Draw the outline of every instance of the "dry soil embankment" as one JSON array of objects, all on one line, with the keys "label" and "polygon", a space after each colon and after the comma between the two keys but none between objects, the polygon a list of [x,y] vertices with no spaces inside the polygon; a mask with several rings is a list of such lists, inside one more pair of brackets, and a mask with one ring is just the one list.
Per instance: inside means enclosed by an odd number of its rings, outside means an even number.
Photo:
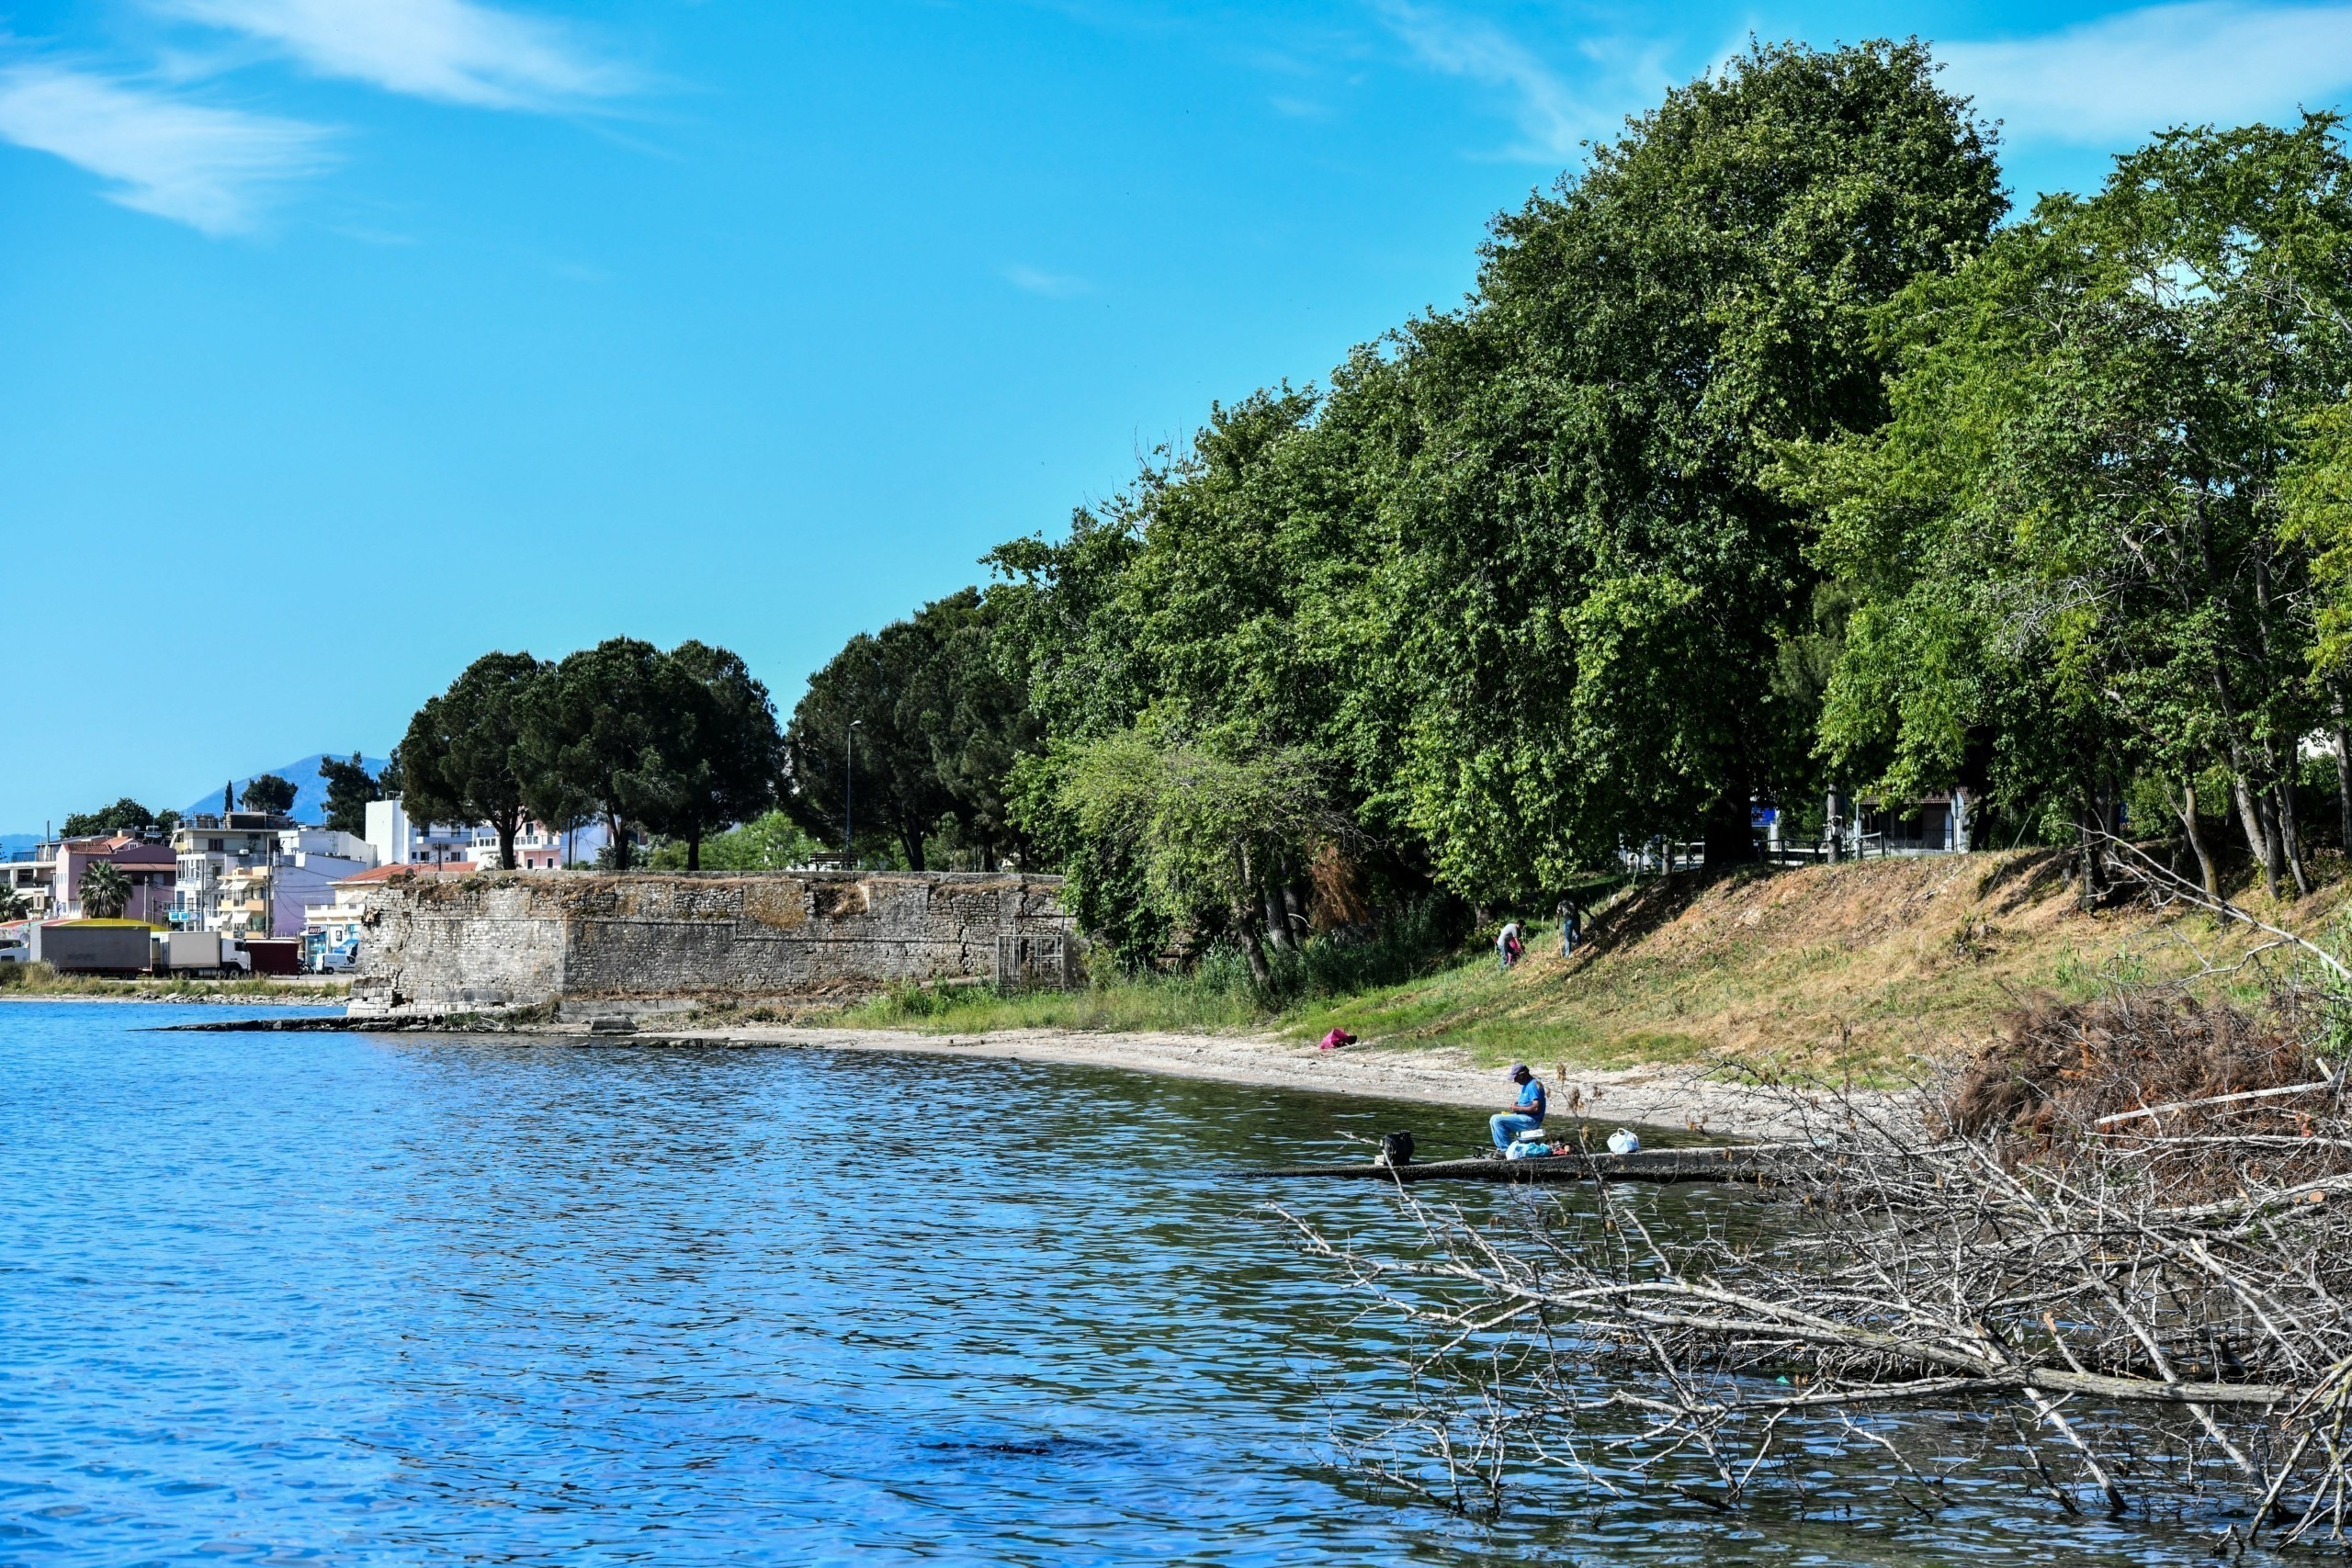
[{"label": "dry soil embankment", "polygon": [[[1594,942],[1566,961],[1547,945],[1510,975],[1471,965],[1334,1006],[1305,1024],[1329,1018],[1388,1046],[1450,1045],[1483,1062],[1513,1055],[1607,1070],[1727,1058],[1825,1073],[1890,1077],[1912,1062],[1981,1043],[2007,1010],[2039,996],[2086,998],[2109,983],[2182,979],[2214,963],[2235,964],[2261,939],[2198,910],[2129,904],[2083,910],[2066,856],[2046,851],[1876,861],[1653,883],[1624,897],[1595,922]],[[2267,915],[2302,930],[2324,928],[2342,901],[2342,884]],[[2248,970],[2207,983],[2257,993],[2261,976]]]}]

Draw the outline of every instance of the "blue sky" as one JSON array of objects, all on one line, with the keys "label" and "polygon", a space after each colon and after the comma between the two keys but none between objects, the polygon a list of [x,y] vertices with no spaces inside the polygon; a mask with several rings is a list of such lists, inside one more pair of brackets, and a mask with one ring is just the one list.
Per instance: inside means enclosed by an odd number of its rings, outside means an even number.
[{"label": "blue sky", "polygon": [[1273,6],[710,0],[495,6],[472,0],[83,0],[0,8],[0,512],[7,673],[0,693],[0,829],[25,829],[128,793],[162,806],[289,754],[387,749],[416,704],[489,647],[555,655],[613,634],[718,641],[742,651],[786,707],[842,639],[977,578],[980,553],[1118,488],[1143,451],[1262,382],[1316,379],[1353,344],[1464,291],[1485,220],[1577,162],[1578,145],[1758,35],[1818,42],[1913,32],[1938,42],[1952,81],[2005,122],[2005,164],[2017,192],[2095,183],[2108,155],[2165,123],[2257,118],[2339,103],[2352,79],[2352,6],[1492,5],[1383,0]]}]

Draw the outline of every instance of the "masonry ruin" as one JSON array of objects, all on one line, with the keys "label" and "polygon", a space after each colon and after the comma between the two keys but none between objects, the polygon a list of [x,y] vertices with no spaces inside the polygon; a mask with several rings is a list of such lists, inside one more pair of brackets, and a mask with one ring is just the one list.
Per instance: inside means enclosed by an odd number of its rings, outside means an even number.
[{"label": "masonry ruin", "polygon": [[1007,874],[808,872],[616,874],[548,871],[397,877],[366,895],[361,958],[351,992],[354,1013],[439,1013],[529,1006],[576,998],[805,997],[872,991],[893,982],[983,981],[1003,986],[1069,987],[1076,977],[1075,931],[1060,904],[1061,878]]}]

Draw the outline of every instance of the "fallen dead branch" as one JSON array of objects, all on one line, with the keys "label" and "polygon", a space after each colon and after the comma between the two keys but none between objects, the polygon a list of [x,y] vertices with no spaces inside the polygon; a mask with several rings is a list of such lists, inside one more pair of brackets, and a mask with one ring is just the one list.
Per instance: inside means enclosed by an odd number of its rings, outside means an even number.
[{"label": "fallen dead branch", "polygon": [[2346,1540],[2352,1462],[2352,1130],[2339,1074],[2317,1066],[2320,1018],[2289,996],[2267,1021],[2169,998],[2022,1011],[1996,1047],[1936,1085],[1928,1124],[1894,1121],[1831,1092],[1788,1095],[1807,1147],[1772,1194],[1662,1213],[1655,1192],[1612,1184],[1515,1194],[1482,1219],[1396,1186],[1393,1201],[1414,1243],[1402,1251],[1331,1235],[1294,1207],[1276,1210],[1300,1240],[1421,1334],[1413,1386],[1443,1393],[1386,1415],[1386,1433],[1445,1431],[1420,1484],[1497,1508],[1508,1473],[1564,1472],[1617,1488],[1646,1485],[1718,1510],[1740,1509],[1767,1484],[1799,1491],[1823,1448],[1879,1469],[1905,1506],[1933,1511],[1954,1464],[2010,1475],[2067,1509],[2209,1511],[2227,1542]]}]

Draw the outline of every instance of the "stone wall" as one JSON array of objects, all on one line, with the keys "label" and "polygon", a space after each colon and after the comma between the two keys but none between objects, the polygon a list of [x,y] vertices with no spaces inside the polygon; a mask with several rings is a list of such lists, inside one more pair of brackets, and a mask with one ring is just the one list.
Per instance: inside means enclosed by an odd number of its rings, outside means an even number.
[{"label": "stone wall", "polygon": [[998,874],[815,872],[750,874],[528,872],[398,878],[368,894],[354,1010],[433,1012],[538,1004],[565,998],[815,995],[872,989],[893,980],[968,979],[1069,984],[1075,935],[1059,904],[1060,878]]}]

